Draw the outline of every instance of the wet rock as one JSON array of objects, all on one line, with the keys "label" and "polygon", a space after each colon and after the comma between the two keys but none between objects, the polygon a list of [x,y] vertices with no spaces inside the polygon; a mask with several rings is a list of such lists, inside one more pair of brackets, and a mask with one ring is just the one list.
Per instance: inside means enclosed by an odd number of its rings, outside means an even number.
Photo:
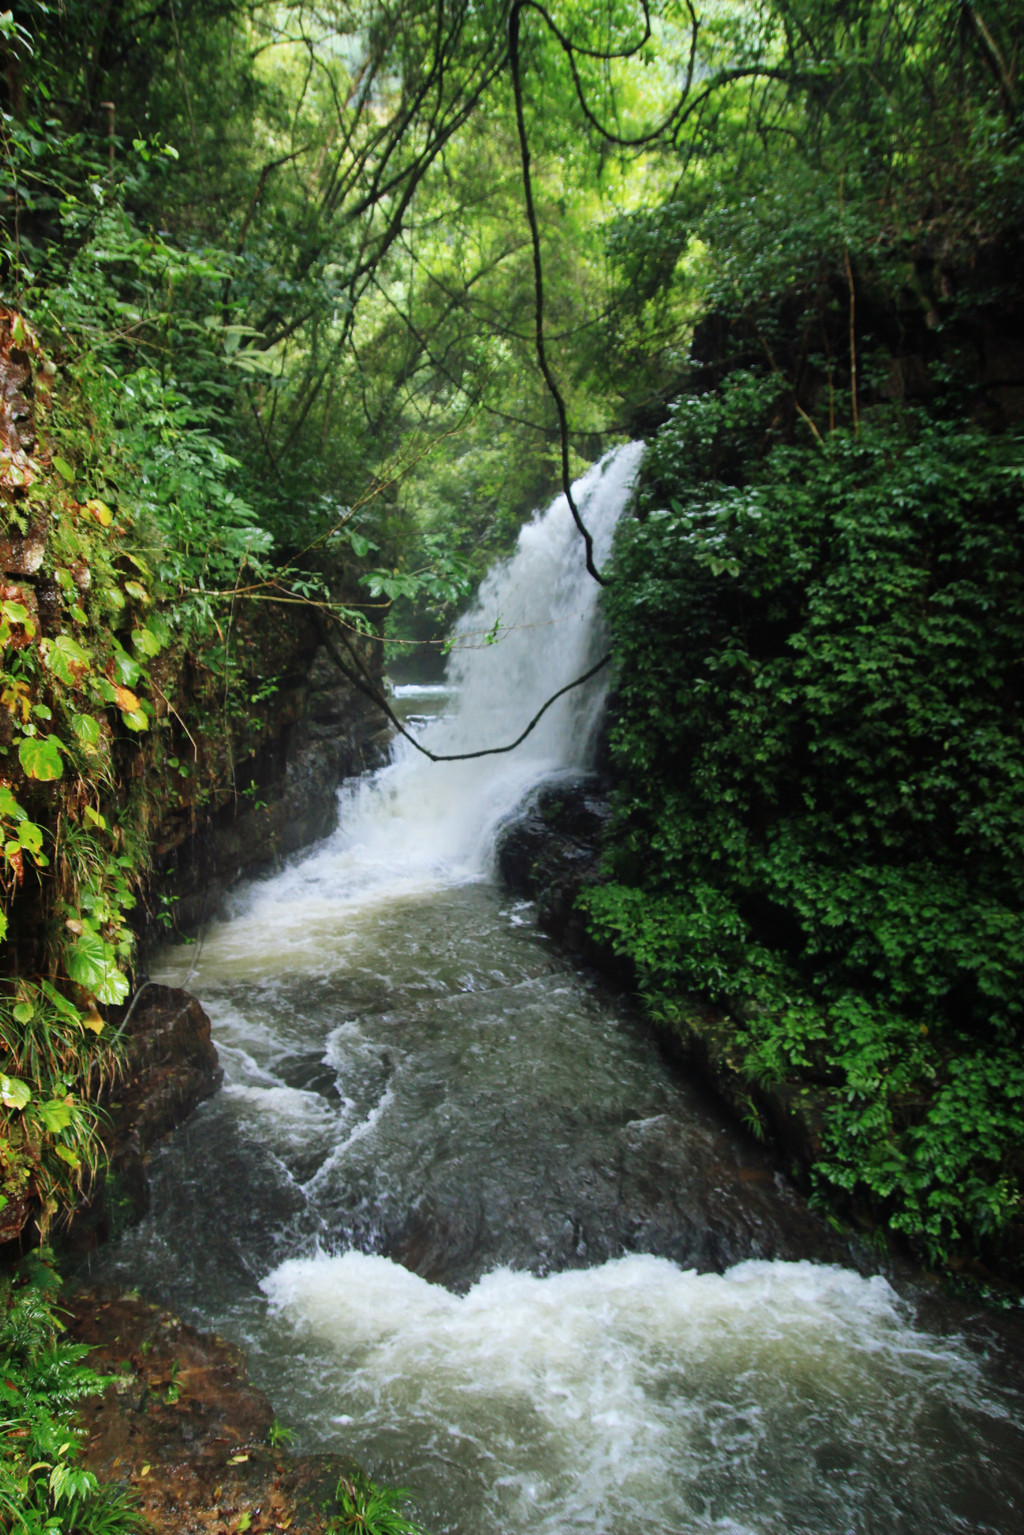
[{"label": "wet rock", "polygon": [[597,880],[601,841],[610,817],[607,789],[600,777],[588,775],[570,779],[557,779],[540,786],[500,834],[497,847],[498,870],[509,888],[536,901],[538,925],[587,962],[626,981],[628,977],[619,959],[590,938],[583,915],[576,907],[580,890]]},{"label": "wet rock", "polygon": [[197,820],[191,806],[165,822],[157,849],[157,885],[173,910],[176,928],[192,932],[217,912],[222,894],[241,878],[267,873],[289,855],[332,833],[337,823],[337,791],[342,782],[384,762],[391,729],[374,704],[343,675],[314,636],[297,636],[294,668],[263,706],[264,742],[255,750],[235,763],[236,788]]},{"label": "wet rock", "polygon": [[103,1086],[99,1098],[109,1117],[104,1140],[110,1161],[87,1206],[76,1214],[65,1243],[76,1258],[142,1216],[148,1207],[149,1194],[145,1166],[146,1156],[155,1144],[179,1125],[220,1085],[222,1073],[212,1039],[209,1019],[195,998],[184,991],[147,982],[132,1009],[110,1009],[112,1028],[123,1030],[126,1047],[122,1073],[114,1083]]},{"label": "wet rock", "polygon": [[353,1462],[335,1455],[291,1457],[269,1443],[274,1419],[269,1401],[248,1382],[242,1352],[220,1339],[199,1333],[172,1315],[133,1296],[91,1289],[66,1301],[71,1339],[89,1346],[91,1367],[113,1378],[102,1397],[87,1402],[79,1418],[86,1435],[84,1462],[104,1482],[132,1489],[155,1535],[223,1535],[243,1528],[253,1532],[287,1529],[311,1535],[326,1529],[339,1477],[353,1474]]}]

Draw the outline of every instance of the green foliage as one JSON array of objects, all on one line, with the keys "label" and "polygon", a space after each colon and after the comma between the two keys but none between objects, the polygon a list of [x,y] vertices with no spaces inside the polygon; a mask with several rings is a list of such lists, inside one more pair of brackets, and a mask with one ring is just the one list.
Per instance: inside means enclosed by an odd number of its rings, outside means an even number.
[{"label": "green foliage", "polygon": [[818,1173],[837,1188],[868,1191],[898,1228],[938,1255],[949,1243],[999,1230],[1021,1207],[1008,1156],[1024,1135],[1019,1059],[1024,988],[1024,786],[1017,675],[1024,636],[1021,554],[1024,442],[908,410],[875,410],[857,434],[837,430],[820,445],[768,447],[774,379],[737,375],[717,394],[684,401],[652,446],[641,502],[647,516],[622,529],[608,601],[622,670],[612,742],[626,782],[607,883],[588,897],[597,927],[636,962],[648,990],[694,987],[737,1011],[750,1074],[770,1080],[796,1076],[833,1089]]},{"label": "green foliage", "polygon": [[406,1489],[390,1489],[379,1486],[360,1472],[350,1477],[341,1477],[338,1482],[335,1497],[338,1508],[330,1517],[327,1528],[331,1535],[423,1535],[422,1529],[399,1513],[399,1506],[409,1497]]},{"label": "green foliage", "polygon": [[137,1535],[146,1527],[129,1494],[99,1485],[95,1476],[80,1465],[81,1433],[74,1425],[74,1409],[82,1399],[100,1392],[107,1383],[84,1363],[88,1349],[64,1342],[55,1299],[61,1282],[48,1263],[48,1254],[40,1251],[24,1261],[16,1275],[0,1280],[0,1519],[12,1535]]}]

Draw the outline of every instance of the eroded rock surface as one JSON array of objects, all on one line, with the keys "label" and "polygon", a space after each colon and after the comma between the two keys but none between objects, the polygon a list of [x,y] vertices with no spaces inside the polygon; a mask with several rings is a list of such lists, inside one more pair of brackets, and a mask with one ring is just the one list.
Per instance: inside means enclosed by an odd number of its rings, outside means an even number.
[{"label": "eroded rock surface", "polygon": [[248,1382],[241,1353],[223,1340],[199,1333],[174,1316],[135,1297],[85,1290],[66,1303],[72,1340],[91,1346],[91,1367],[114,1378],[104,1394],[85,1405],[80,1421],[87,1434],[84,1463],[104,1482],[133,1489],[156,1535],[233,1535],[237,1531],[291,1530],[294,1535],[316,1535],[327,1526],[339,1477],[353,1473],[353,1463],[334,1455],[292,1457],[271,1445],[273,1413],[267,1398]]}]

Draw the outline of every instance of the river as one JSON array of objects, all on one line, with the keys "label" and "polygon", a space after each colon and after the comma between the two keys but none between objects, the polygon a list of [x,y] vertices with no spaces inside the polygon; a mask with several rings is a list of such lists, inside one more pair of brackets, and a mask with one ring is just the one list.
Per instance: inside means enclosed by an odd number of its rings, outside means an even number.
[{"label": "river", "polygon": [[[211,1016],[226,1084],[153,1158],[151,1215],[93,1262],[92,1277],[138,1286],[200,1326],[237,1340],[299,1448],[351,1452],[377,1477],[412,1487],[417,1515],[436,1535],[729,1532],[733,1535],[940,1535],[959,1530],[1014,1535],[1024,1526],[1024,1410],[1012,1334],[875,1271],[807,1210],[757,1149],[723,1123],[698,1090],[673,1071],[629,1005],[574,969],[534,927],[530,908],[496,887],[489,870],[496,829],[534,784],[587,766],[603,702],[602,678],[562,698],[515,754],[433,765],[401,741],[388,768],[344,788],[338,832],[271,878],[244,887],[199,942],[154,956],[153,978],[192,989]],[[460,626],[445,688],[399,689],[399,704],[435,753],[469,751],[512,738],[546,696],[593,665],[605,642],[595,596],[564,501],[525,528],[516,556],[485,581],[478,608]],[[592,470],[577,490],[602,560],[639,460],[631,446]]]}]

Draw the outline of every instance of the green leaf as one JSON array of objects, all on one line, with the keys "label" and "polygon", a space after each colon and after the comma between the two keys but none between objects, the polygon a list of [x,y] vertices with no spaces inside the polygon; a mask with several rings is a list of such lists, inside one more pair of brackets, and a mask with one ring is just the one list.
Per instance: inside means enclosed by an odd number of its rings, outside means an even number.
[{"label": "green leaf", "polygon": [[129,983],[118,967],[113,948],[97,934],[85,929],[65,951],[65,961],[68,975],[88,992],[96,996],[101,1003],[113,1004],[122,1001],[129,991]]},{"label": "green leaf", "polygon": [[148,604],[151,600],[149,594],[139,581],[129,580],[124,583],[124,589],[126,593],[144,604]]},{"label": "green leaf", "polygon": [[19,759],[23,770],[28,777],[41,781],[51,781],[61,778],[63,771],[63,765],[60,753],[64,749],[58,737],[52,734],[42,738],[25,738],[19,744]]},{"label": "green leaf", "polygon": [[6,816],[18,823],[26,818],[27,812],[19,804],[9,786],[0,784],[0,816]]},{"label": "green leaf", "polygon": [[66,1129],[74,1117],[74,1107],[61,1100],[53,1099],[44,1102],[36,1106],[35,1113],[50,1133],[57,1134]]},{"label": "green leaf", "polygon": [[0,1073],[0,1099],[4,1106],[18,1110],[24,1109],[31,1101],[32,1094],[28,1085],[20,1080]]},{"label": "green leaf", "polygon": [[66,965],[68,976],[90,992],[96,994],[105,981],[111,958],[109,946],[96,934],[86,930],[78,936],[66,952]]},{"label": "green leaf", "polygon": [[80,715],[72,715],[72,728],[81,747],[88,753],[95,751],[101,736],[102,728],[99,722],[93,716],[84,714]]},{"label": "green leaf", "polygon": [[131,688],[138,681],[142,669],[139,663],[119,647],[114,650],[113,659],[117,682]]},{"label": "green leaf", "polygon": [[42,659],[49,669],[61,682],[70,687],[78,687],[93,663],[90,655],[70,635],[61,634],[52,640],[46,639],[41,644]]},{"label": "green leaf", "polygon": [[86,820],[92,825],[103,830],[107,830],[107,823],[103,815],[94,809],[92,806],[86,805],[84,808],[84,815]]},{"label": "green leaf", "polygon": [[21,846],[36,856],[41,853],[43,844],[43,830],[35,823],[26,819],[19,825],[18,838]]},{"label": "green leaf", "polygon": [[96,993],[98,1001],[107,1005],[115,1005],[124,1001],[129,994],[130,986],[128,979],[116,966],[112,964],[102,985]]},{"label": "green leaf", "polygon": [[163,647],[163,642],[148,628],[139,628],[132,631],[132,642],[136,650],[141,654],[150,658],[158,654]]},{"label": "green leaf", "polygon": [[136,732],[146,731],[149,727],[148,715],[141,709],[121,712],[121,716],[124,723],[128,728]]},{"label": "green leaf", "polygon": [[74,1023],[80,1023],[80,1016],[77,1008],[66,998],[47,980],[40,979],[39,984],[40,989],[51,1003],[57,1012],[68,1021]]},{"label": "green leaf", "polygon": [[66,482],[70,482],[74,480],[75,476],[75,472],[71,465],[61,456],[54,454],[51,460],[53,466]]}]

